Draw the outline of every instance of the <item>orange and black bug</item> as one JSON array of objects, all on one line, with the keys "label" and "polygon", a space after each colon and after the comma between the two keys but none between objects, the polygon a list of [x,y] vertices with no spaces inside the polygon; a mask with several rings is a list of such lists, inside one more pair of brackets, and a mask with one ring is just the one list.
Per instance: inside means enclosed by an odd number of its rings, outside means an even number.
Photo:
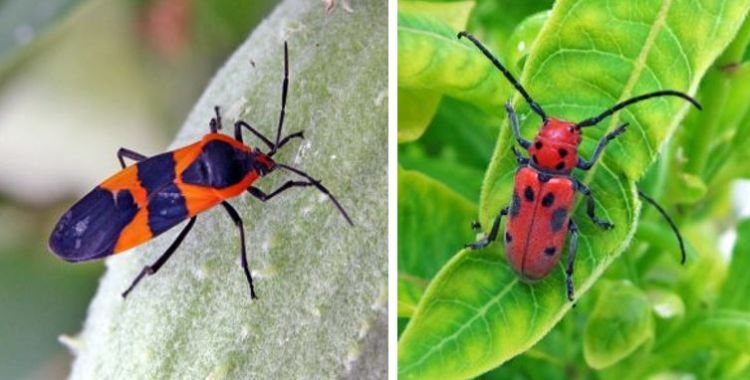
[{"label": "orange and black bug", "polygon": [[[234,126],[234,138],[218,133],[222,126],[219,108],[215,107],[215,117],[210,120],[210,132],[197,142],[150,158],[122,147],[117,154],[122,170],[103,182],[80,200],[62,216],[51,234],[49,246],[53,252],[67,261],[76,262],[98,259],[124,251],[150,240],[185,220],[190,219],[175,240],[154,263],[144,268],[122,295],[125,298],[144,276],[155,274],[171,256],[192,228],[198,214],[218,204],[222,205],[239,229],[241,260],[252,298],[256,296],[246,254],[243,222],[237,211],[225,200],[239,195],[246,191],[264,203],[289,188],[313,186],[328,196],[349,224],[353,224],[347,213],[332,194],[320,182],[297,168],[277,162],[272,159],[275,153],[292,139],[304,137],[301,131],[281,137],[288,89],[288,47],[284,43],[284,77],[282,87],[282,102],[275,143],[243,121],[237,121]],[[272,192],[266,193],[252,185],[255,181],[277,169],[289,171],[305,179],[288,181]],[[269,147],[268,153],[243,145],[242,128],[247,129]],[[124,158],[135,160],[136,164],[126,167]]]}]

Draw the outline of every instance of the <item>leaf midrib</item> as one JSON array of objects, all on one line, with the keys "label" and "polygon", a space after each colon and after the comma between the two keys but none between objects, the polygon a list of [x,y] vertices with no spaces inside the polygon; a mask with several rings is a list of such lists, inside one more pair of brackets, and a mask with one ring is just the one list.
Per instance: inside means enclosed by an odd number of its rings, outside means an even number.
[{"label": "leaf midrib", "polygon": [[[660,9],[651,27],[637,58],[634,61],[633,69],[616,103],[622,102],[631,96],[632,91],[640,78],[642,73],[646,66],[646,61],[654,45],[657,36],[666,22],[666,17],[671,6],[673,0],[664,0]],[[611,117],[608,125],[603,135],[606,135],[616,128],[619,118],[619,113]],[[589,183],[598,169],[597,165],[588,171],[584,177],[584,182]],[[644,142],[650,147],[647,136],[644,136]],[[638,129],[642,130],[641,132],[646,134],[639,122]]]}]

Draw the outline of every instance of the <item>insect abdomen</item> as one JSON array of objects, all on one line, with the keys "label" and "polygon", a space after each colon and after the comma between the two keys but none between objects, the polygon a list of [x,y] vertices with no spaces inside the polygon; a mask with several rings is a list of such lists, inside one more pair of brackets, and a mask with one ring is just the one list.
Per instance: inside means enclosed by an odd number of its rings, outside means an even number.
[{"label": "insect abdomen", "polygon": [[124,190],[113,192],[98,186],[85,196],[63,215],[55,227],[49,241],[49,247],[55,254],[68,261],[76,262],[97,259],[112,254],[119,236],[123,230],[134,218],[139,209],[130,191]]},{"label": "insect abdomen", "polygon": [[512,268],[525,280],[536,280],[545,277],[555,266],[559,259],[563,249],[568,225],[570,211],[574,198],[574,191],[572,181],[564,176],[552,176],[540,173],[529,167],[524,167],[517,172],[515,181],[513,199],[504,238],[507,255]]}]

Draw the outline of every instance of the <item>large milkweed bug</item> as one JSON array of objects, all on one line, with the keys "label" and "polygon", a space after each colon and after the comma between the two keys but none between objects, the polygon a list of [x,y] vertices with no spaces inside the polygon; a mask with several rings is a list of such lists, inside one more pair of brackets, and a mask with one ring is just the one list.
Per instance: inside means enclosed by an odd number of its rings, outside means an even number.
[{"label": "large milkweed bug", "polygon": [[[288,89],[288,47],[284,42],[284,77],[282,86],[281,109],[275,142],[267,138],[244,121],[237,121],[234,126],[234,138],[219,133],[222,123],[219,107],[215,107],[215,117],[210,120],[210,132],[197,142],[169,152],[149,157],[121,147],[117,154],[122,170],[103,182],[75,204],[60,218],[49,239],[49,247],[56,254],[67,261],[76,262],[98,259],[121,252],[141,244],[170,229],[185,220],[190,219],[172,244],[154,263],[144,268],[121,296],[126,297],[145,275],[155,274],[172,255],[193,227],[198,214],[218,204],[223,206],[239,230],[241,261],[250,289],[251,298],[256,298],[251,273],[248,266],[242,218],[226,200],[239,195],[246,191],[264,203],[289,188],[313,186],[328,196],[349,224],[353,225],[349,216],[333,195],[320,182],[297,168],[272,160],[276,152],[294,138],[304,138],[301,131],[281,137]],[[288,181],[272,192],[266,193],[253,186],[255,181],[277,169],[284,169],[305,179],[301,181]],[[268,153],[243,145],[242,128],[247,129],[269,147]],[[137,161],[134,165],[126,166],[124,158]]]},{"label": "large milkweed bug", "polygon": [[[504,237],[506,254],[511,267],[525,281],[532,282],[546,277],[559,261],[567,231],[570,235],[566,271],[566,283],[568,300],[573,300],[574,292],[572,277],[577,246],[578,228],[570,216],[576,190],[586,196],[587,206],[586,211],[593,223],[604,229],[612,229],[614,225],[595,216],[595,203],[591,191],[582,182],[569,175],[574,168],[589,170],[595,163],[608,143],[626,130],[628,123],[623,123],[599,141],[589,162],[578,156],[578,146],[582,141],[581,128],[593,126],[622,108],[647,99],[663,96],[675,96],[687,100],[700,110],[700,105],[695,99],[681,92],[670,90],[658,91],[637,96],[621,102],[597,116],[575,123],[547,116],[540,105],[535,102],[521,85],[488,49],[472,35],[466,32],[459,32],[458,38],[466,37],[480,50],[520,93],[529,105],[532,111],[542,117],[543,123],[533,142],[523,138],[520,133],[518,118],[509,102],[505,105],[515,139],[520,146],[529,152],[530,158],[524,157],[514,146],[512,149],[519,165],[515,178],[511,205],[503,208],[495,218],[489,234],[477,241],[466,245],[469,249],[479,249],[487,246],[497,238],[502,217],[509,215]],[[684,264],[685,254],[682,238],[672,220],[656,202],[645,194],[639,193],[645,200],[654,205],[667,220],[678,238]],[[481,227],[474,223],[475,230]]]}]

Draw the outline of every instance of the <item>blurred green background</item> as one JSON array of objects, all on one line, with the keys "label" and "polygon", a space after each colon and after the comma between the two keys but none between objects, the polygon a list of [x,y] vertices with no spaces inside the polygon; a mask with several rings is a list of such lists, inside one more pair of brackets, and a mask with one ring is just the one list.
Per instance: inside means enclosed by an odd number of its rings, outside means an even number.
[{"label": "blurred green background", "polygon": [[0,379],[51,379],[67,377],[71,356],[57,338],[61,335],[75,336],[82,326],[88,302],[104,269],[102,262],[73,265],[62,261],[48,251],[46,245],[50,231],[64,210],[99,182],[120,169],[115,153],[120,146],[150,155],[164,150],[211,76],[254,27],[273,9],[274,0],[123,0],[119,1],[31,0],[0,0]]}]

